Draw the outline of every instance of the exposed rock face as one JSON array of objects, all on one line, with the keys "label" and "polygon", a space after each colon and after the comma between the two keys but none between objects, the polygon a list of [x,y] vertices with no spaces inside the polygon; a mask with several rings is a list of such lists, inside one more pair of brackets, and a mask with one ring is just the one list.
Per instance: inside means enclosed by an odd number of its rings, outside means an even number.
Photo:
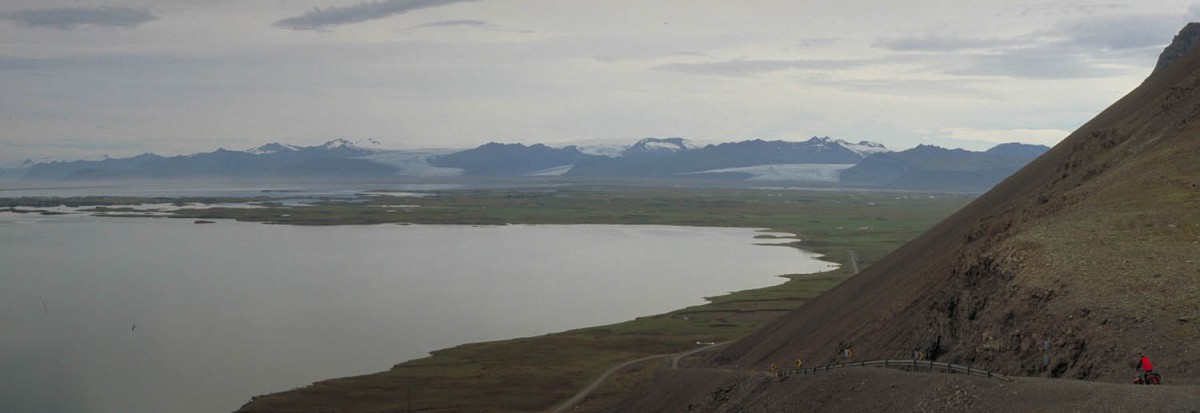
[{"label": "exposed rock face", "polygon": [[1157,73],[1188,52],[1200,43],[1200,23],[1193,22],[1185,26],[1160,55],[1153,73]]},{"label": "exposed rock face", "polygon": [[[981,366],[1007,374],[1123,382],[1129,380],[1138,352],[1150,353],[1160,371],[1176,383],[1200,379],[1200,280],[1200,166],[1200,50],[1191,50],[1180,56],[1051,150],[951,217],[851,279],[715,356],[713,363],[764,368],[772,363],[803,358],[816,365],[838,362],[843,349],[853,348],[856,360],[902,358],[918,349],[936,360]],[[1192,24],[1181,37],[1189,38],[1200,26]]]},{"label": "exposed rock face", "polygon": [[[708,363],[714,367],[765,370],[769,365],[803,358],[810,366],[867,360],[908,358],[917,349],[932,359],[983,368],[1012,376],[1034,376],[1130,383],[1139,353],[1148,353],[1168,384],[1200,383],[1200,253],[1200,123],[1200,52],[1182,43],[1196,44],[1200,25],[1190,24],[1165,55],[1175,55],[1141,85],[1037,159],[952,216],[852,278],[751,335],[710,356]],[[759,381],[775,384],[739,391],[738,381],[720,381],[701,370],[679,370],[676,377],[661,376],[652,387],[626,405],[654,402],[648,410],[735,411],[858,410],[862,411],[925,410],[920,404],[940,400],[936,393],[899,405],[823,409],[816,403],[824,395],[836,400],[851,400],[901,385],[865,390],[868,380],[838,381],[839,387],[825,390],[784,385],[784,380]],[[1039,391],[1009,386],[1002,396],[1024,402]],[[1041,383],[1096,385],[1077,395],[1100,395],[1103,384],[1054,380]],[[966,406],[946,411],[1027,410],[1007,402],[994,409]],[[1121,403],[1105,401],[1092,410],[1123,410]],[[798,394],[804,404],[789,408],[786,403]],[[1080,399],[1067,409],[1081,409],[1091,399]],[[845,349],[853,349],[853,359],[845,359]],[[800,385],[822,382],[797,380]]]}]

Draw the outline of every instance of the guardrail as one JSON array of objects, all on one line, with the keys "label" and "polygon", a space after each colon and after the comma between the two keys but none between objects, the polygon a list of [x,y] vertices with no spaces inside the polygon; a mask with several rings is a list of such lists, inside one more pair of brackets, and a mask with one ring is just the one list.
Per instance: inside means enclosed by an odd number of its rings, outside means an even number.
[{"label": "guardrail", "polygon": [[991,371],[972,367],[942,362],[936,362],[929,360],[872,360],[810,368],[782,370],[775,373],[777,377],[808,375],[852,367],[870,367],[881,366],[885,368],[906,368],[916,372],[921,371],[935,372],[940,371],[947,373],[959,373],[997,379],[1004,381],[1012,381],[1008,377]]}]

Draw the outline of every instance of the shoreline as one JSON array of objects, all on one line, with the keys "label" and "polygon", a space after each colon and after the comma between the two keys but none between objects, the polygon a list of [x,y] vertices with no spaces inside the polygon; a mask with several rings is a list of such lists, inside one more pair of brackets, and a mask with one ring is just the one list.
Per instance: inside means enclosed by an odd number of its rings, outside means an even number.
[{"label": "shoreline", "polygon": [[[496,322],[497,327],[517,327],[506,332],[489,329],[480,332],[477,339],[457,341],[440,341],[440,345],[428,347],[422,346],[401,346],[409,348],[398,351],[403,357],[389,356],[379,357],[375,352],[371,352],[373,362],[365,364],[361,361],[346,364],[349,369],[330,373],[329,369],[320,369],[313,374],[296,375],[299,380],[287,381],[261,382],[266,385],[235,399],[237,404],[242,404],[252,395],[268,392],[282,391],[311,384],[315,381],[333,377],[366,374],[384,369],[390,365],[429,357],[437,353],[460,346],[499,341],[525,339],[536,336],[625,322],[650,315],[666,313],[689,307],[703,305],[712,301],[711,296],[724,296],[734,291],[775,286],[787,282],[786,278],[774,278],[799,268],[811,268],[810,272],[824,271],[832,263],[820,259],[817,254],[800,249],[801,253],[769,250],[767,254],[734,254],[730,257],[779,257],[783,260],[774,260],[783,265],[769,265],[760,268],[771,268],[770,271],[737,272],[719,271],[716,278],[726,281],[716,283],[717,289],[685,289],[679,291],[690,291],[685,300],[679,301],[681,294],[675,294],[662,300],[648,299],[639,300],[652,308],[633,306],[629,309],[640,308],[644,311],[622,311],[618,308],[611,308],[607,313],[618,313],[608,315],[603,311],[585,305],[581,307],[589,316],[578,322],[564,324],[560,323],[534,330],[526,329],[531,323],[509,326],[502,322]],[[488,238],[501,237],[515,240],[524,239],[523,233],[554,233],[573,232],[609,234],[644,246],[648,257],[660,254],[654,246],[662,242],[683,241],[685,246],[691,244],[688,240],[697,237],[712,238],[706,245],[728,245],[731,250],[740,251],[750,249],[763,251],[758,247],[786,245],[785,241],[794,241],[794,234],[772,232],[775,237],[785,236],[790,239],[775,239],[768,242],[776,245],[763,245],[763,240],[754,238],[766,232],[766,228],[716,227],[701,228],[650,224],[631,225],[617,224],[576,224],[569,227],[561,224],[520,224],[507,227],[488,226],[483,228],[467,225],[418,224],[412,227],[430,227],[410,234],[418,234],[430,231],[442,233],[463,231],[467,234],[480,234],[484,231],[496,235],[483,235]],[[33,218],[49,228],[56,226],[61,229],[68,228],[82,228],[75,224],[84,224],[93,229],[98,225],[108,227],[115,231],[126,231],[137,227],[147,231],[165,230],[170,234],[177,234],[172,238],[191,237],[185,234],[220,233],[231,233],[217,228],[215,232],[209,229],[193,229],[191,221],[182,217],[173,221],[136,219],[144,217],[105,219],[110,218],[86,213],[75,213],[65,217],[59,215],[24,217],[22,215],[0,211],[0,219],[8,222]],[[243,229],[233,233],[252,234],[262,231],[279,232],[275,229],[256,225],[250,222],[226,222],[221,225],[236,225]],[[367,231],[378,234],[389,233],[407,229],[376,226],[376,229],[360,228],[335,229],[338,233],[357,234]],[[654,235],[666,230],[667,238],[651,237],[651,243],[631,241],[642,238],[644,234]],[[138,332],[154,331],[153,324],[138,322]],[[312,234],[333,234],[323,229],[305,232]],[[451,334],[450,337],[476,336],[470,333]],[[663,279],[678,279],[674,282],[686,282],[686,272],[684,278],[672,277]],[[118,237],[126,243],[135,237]],[[294,362],[303,364],[308,361],[301,357]],[[648,273],[637,277],[654,277],[654,273]],[[679,249],[663,245],[657,245],[668,250]],[[420,354],[411,354],[408,350],[421,350]],[[667,264],[671,262],[659,258],[654,260]],[[541,278],[552,277],[554,274],[543,274]],[[671,251],[662,251],[670,256],[675,256]],[[529,229],[521,230],[512,227],[525,227]],[[612,301],[621,301],[615,295]],[[208,250],[199,246],[197,251]],[[201,237],[196,240],[207,239],[212,237]],[[730,274],[721,278],[720,273]],[[729,288],[719,286],[725,283]],[[402,237],[410,240],[414,237]],[[348,335],[348,339],[357,340]],[[452,247],[446,244],[443,248]],[[576,285],[572,282],[565,285]],[[653,283],[660,286],[664,283]],[[294,230],[285,230],[290,233]],[[263,364],[268,367],[272,364]]]},{"label": "shoreline", "polygon": [[[702,308],[718,304],[724,300],[731,300],[740,294],[774,289],[794,281],[801,281],[805,279],[837,278],[835,285],[849,276],[841,273],[849,266],[843,259],[835,258],[825,253],[799,245],[800,239],[798,234],[771,228],[741,227],[712,227],[716,228],[742,228],[760,232],[785,233],[791,235],[783,239],[794,240],[790,242],[773,244],[755,243],[751,240],[754,246],[769,247],[789,247],[798,251],[811,255],[814,260],[829,264],[837,264],[836,268],[810,273],[793,273],[775,274],[768,277],[783,279],[779,282],[771,285],[731,291],[722,294],[700,297],[703,303],[673,309],[658,313],[643,315],[610,324],[584,326],[543,334],[502,339],[468,342],[436,350],[430,351],[427,356],[401,361],[392,366],[392,370],[403,367],[407,364],[428,361],[444,353],[472,347],[488,347],[494,345],[535,340],[549,336],[604,330],[615,326],[657,318],[677,318],[684,314],[692,314],[707,311]],[[257,411],[251,406],[256,402],[266,401],[268,397],[279,393],[252,396],[237,412]],[[729,336],[719,334],[710,336],[709,340],[724,342],[735,340],[750,332]],[[694,341],[688,340],[679,347],[674,347],[664,353],[674,354],[692,349]],[[363,376],[349,376],[318,381],[305,386],[316,386],[331,381],[350,379]],[[637,364],[624,359],[615,359],[614,364]],[[659,356],[637,354],[628,357],[647,358],[655,358]],[[550,406],[557,406],[567,399],[555,399]],[[563,224],[518,224],[522,225],[565,225]],[[613,381],[618,379],[610,377],[605,381]],[[597,378],[584,376],[589,381]],[[684,321],[688,316],[682,316]]]},{"label": "shoreline", "polygon": [[[649,355],[673,353],[693,347],[697,341],[720,342],[741,337],[797,307],[851,275],[848,250],[854,250],[864,267],[967,203],[971,197],[940,194],[929,195],[724,189],[704,190],[668,188],[654,191],[604,188],[550,191],[474,191],[446,192],[426,197],[369,197],[362,202],[322,202],[309,206],[264,205],[253,209],[216,208],[180,210],[170,215],[187,220],[225,220],[304,226],[380,224],[527,225],[585,224],[652,225],[750,229],[752,246],[790,246],[829,267],[806,274],[773,274],[784,280],[764,286],[701,297],[698,303],[607,325],[573,327],[554,333],[494,341],[475,341],[431,351],[429,356],[404,361],[377,373],[323,380],[284,392],[256,396],[241,411],[307,411],[335,409],[368,410],[397,403],[410,391],[413,408],[464,410],[544,410],[572,396],[596,374],[621,362]],[[619,399],[630,383],[651,379],[652,372],[640,368],[622,373],[594,393],[582,409]],[[130,198],[88,198],[93,204],[130,204]],[[415,205],[402,213],[372,205]],[[0,209],[16,206],[13,200],[0,198]],[[63,199],[40,199],[43,207]],[[210,203],[229,203],[233,199],[209,199]]]}]

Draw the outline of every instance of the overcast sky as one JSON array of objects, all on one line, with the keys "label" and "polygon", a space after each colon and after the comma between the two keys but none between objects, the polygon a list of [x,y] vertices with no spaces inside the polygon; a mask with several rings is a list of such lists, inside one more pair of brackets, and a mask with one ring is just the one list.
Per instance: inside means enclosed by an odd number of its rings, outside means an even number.
[{"label": "overcast sky", "polygon": [[632,142],[643,137],[684,137],[704,143],[754,138],[800,140],[814,135],[881,142],[897,150],[923,143],[979,150],[1008,141],[1053,144],[1138,84],[1152,69],[1157,55],[1187,21],[1200,19],[1200,6],[1187,1],[1016,1],[1012,0],[932,1],[820,1],[322,0],[21,0],[0,2],[0,167],[27,158],[67,159],[143,153],[178,154],[224,148],[245,149],[275,141],[314,145],[338,136],[357,141],[373,138],[392,148],[472,147],[489,141],[557,144],[578,141]]}]

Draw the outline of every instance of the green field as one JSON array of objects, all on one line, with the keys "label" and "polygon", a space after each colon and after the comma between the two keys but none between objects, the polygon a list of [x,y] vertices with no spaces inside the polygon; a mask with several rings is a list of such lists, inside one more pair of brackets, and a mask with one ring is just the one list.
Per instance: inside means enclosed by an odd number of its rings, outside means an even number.
[{"label": "green field", "polygon": [[[857,255],[859,269],[867,266],[969,202],[974,196],[906,193],[725,189],[650,189],[597,187],[593,188],[503,190],[438,192],[422,197],[370,196],[349,200],[326,200],[314,206],[289,207],[258,198],[263,208],[197,208],[175,211],[175,217],[191,219],[230,219],[277,224],[312,225],[379,224],[383,223],[500,225],[507,224],[641,224],[764,228],[799,236],[790,245],[823,254],[825,260],[842,264],[836,271],[810,275],[780,274],[788,280],[780,285],[709,298],[710,303],[620,323],[513,340],[468,344],[435,352],[431,357],[405,362],[381,373],[321,382],[300,390],[259,397],[253,407],[318,406],[335,403],[353,410],[382,411],[399,407],[439,411],[543,411],[570,397],[608,367],[634,358],[693,349],[697,341],[718,342],[739,338],[800,305],[852,275],[850,256]],[[133,211],[113,206],[132,203],[171,202],[182,204],[195,199],[78,198],[65,200],[21,199],[0,200],[0,207],[21,210],[58,204],[92,205],[91,212],[122,216],[137,216]],[[587,411],[618,399],[640,382],[649,379],[658,362],[646,362],[613,379],[580,408]],[[352,395],[352,405],[346,406],[346,395]],[[226,198],[205,202],[231,202]]]}]

